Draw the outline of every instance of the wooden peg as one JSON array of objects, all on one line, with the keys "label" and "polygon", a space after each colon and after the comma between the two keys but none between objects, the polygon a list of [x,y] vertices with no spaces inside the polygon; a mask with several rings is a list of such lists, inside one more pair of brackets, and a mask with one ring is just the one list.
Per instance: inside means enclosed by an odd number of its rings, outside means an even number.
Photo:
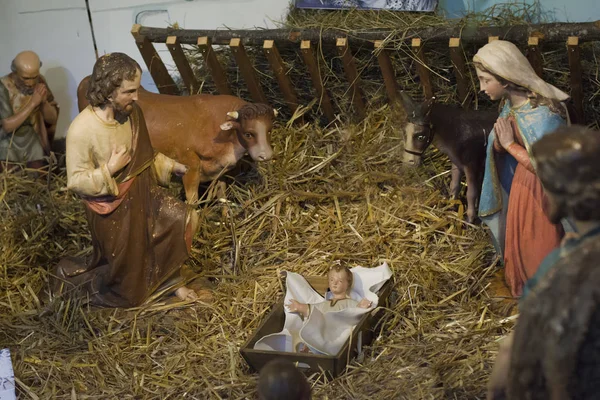
[{"label": "wooden peg", "polygon": [[430,76],[430,72],[426,65],[426,60],[424,55],[422,43],[420,38],[412,38],[412,49],[416,59],[417,59],[417,70],[421,83],[423,87],[424,94],[426,99],[429,99],[433,97],[433,90]]},{"label": "wooden peg", "polygon": [[268,104],[268,102],[260,84],[258,77],[242,43],[240,38],[232,38],[230,41],[230,48],[236,60],[238,66],[253,99],[256,102]]},{"label": "wooden peg", "polygon": [[323,110],[323,113],[329,122],[333,122],[335,119],[335,115],[331,100],[324,86],[315,53],[311,46],[311,42],[308,40],[303,40],[300,44],[300,48],[303,59],[306,66],[309,71],[313,85],[320,100],[320,104]]},{"label": "wooden peg", "polygon": [[359,118],[364,119],[366,115],[366,107],[360,88],[360,79],[351,50],[348,45],[347,38],[337,38],[336,45],[338,53],[341,57],[347,79],[350,84],[350,89],[348,92],[351,96],[352,103],[355,111]]},{"label": "wooden peg", "polygon": [[169,36],[166,41],[166,45],[172,57],[184,83],[187,88],[190,95],[195,94],[199,87],[198,82],[179,42],[178,36]]},{"label": "wooden peg", "polygon": [[297,95],[294,86],[286,72],[283,61],[277,48],[273,40],[265,40],[263,44],[263,50],[270,64],[278,83],[284,98],[292,114],[295,112],[299,105]]},{"label": "wooden peg", "polygon": [[378,62],[383,76],[389,103],[391,107],[396,107],[398,99],[398,91],[397,82],[394,69],[390,57],[389,51],[385,49],[381,40],[374,41],[374,48],[376,49]]},{"label": "wooden peg", "polygon": [[463,49],[461,45],[460,38],[449,38],[449,51],[454,70],[454,72],[457,82],[457,90],[460,104],[465,108],[468,108],[469,104],[469,84],[467,74],[466,64]]},{"label": "wooden peg", "polygon": [[213,50],[211,41],[209,37],[206,36],[197,38],[197,44],[203,56],[207,66],[211,74],[219,93],[231,95],[232,92],[229,86],[226,73],[218,60],[216,55]]}]

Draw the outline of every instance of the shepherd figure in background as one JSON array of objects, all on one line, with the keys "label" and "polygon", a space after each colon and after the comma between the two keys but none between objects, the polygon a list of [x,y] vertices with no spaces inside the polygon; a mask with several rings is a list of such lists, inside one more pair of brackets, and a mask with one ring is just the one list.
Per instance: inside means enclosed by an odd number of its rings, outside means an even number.
[{"label": "shepherd figure in background", "polygon": [[58,118],[59,108],[44,78],[39,72],[42,64],[37,54],[32,51],[23,51],[16,56],[12,62],[10,74],[0,78],[0,171],[4,168],[16,163],[26,164],[28,168],[39,169],[45,166],[44,157],[49,156]]},{"label": "shepherd figure in background", "polygon": [[[138,63],[123,53],[111,53],[99,58],[94,67],[88,94],[90,105],[77,116],[68,130],[66,156],[68,188],[82,197],[92,237],[93,247],[93,258],[87,263],[80,259],[68,258],[62,260],[57,267],[54,289],[71,284],[85,288],[93,304],[112,307],[126,307],[139,306],[166,281],[180,280],[180,268],[188,256],[198,224],[198,216],[196,212],[158,187],[157,183],[168,184],[171,174],[183,175],[188,170],[185,166],[153,150],[141,109],[136,104],[141,75],[141,69]],[[174,293],[183,300],[197,299],[197,293],[182,285]]]}]

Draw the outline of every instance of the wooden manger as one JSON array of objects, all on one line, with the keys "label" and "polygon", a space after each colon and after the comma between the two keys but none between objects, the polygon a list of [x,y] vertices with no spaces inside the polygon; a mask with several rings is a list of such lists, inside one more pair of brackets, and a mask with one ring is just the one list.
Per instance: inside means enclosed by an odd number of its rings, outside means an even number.
[{"label": "wooden manger", "polygon": [[[300,353],[255,350],[254,345],[258,340],[267,335],[280,332],[283,328],[285,321],[284,300],[276,304],[253,334],[240,349],[241,354],[251,368],[258,373],[266,363],[275,358],[284,358],[294,363],[300,368],[307,372],[326,373],[328,377],[336,377],[344,372],[348,363],[360,354],[363,346],[368,346],[377,335],[377,324],[380,319],[381,314],[378,309],[365,313],[354,329],[352,334],[340,351],[335,356]],[[390,278],[377,293],[379,300],[378,307],[388,307],[390,294],[393,286],[393,278]],[[309,276],[305,278],[317,292],[325,294],[328,286],[327,277],[319,276]]]},{"label": "wooden manger", "polygon": [[[574,122],[584,123],[584,97],[580,48],[581,42],[600,41],[600,21],[587,23],[559,23],[492,27],[464,30],[460,27],[408,29],[398,39],[398,32],[382,29],[355,31],[324,29],[209,30],[194,30],[133,26],[132,33],[149,71],[160,93],[179,94],[179,89],[152,44],[165,43],[173,57],[183,83],[189,93],[197,93],[199,85],[186,58],[181,49],[181,45],[198,45],[203,55],[203,60],[215,83],[216,93],[231,94],[231,86],[223,67],[217,59],[213,46],[228,46],[251,100],[256,102],[273,103],[275,99],[293,115],[302,103],[299,97],[297,87],[305,82],[293,82],[281,50],[292,49],[300,56],[302,67],[309,74],[312,96],[317,98],[317,108],[327,122],[337,121],[339,112],[336,108],[323,77],[324,64],[334,59],[341,60],[343,74],[338,79],[343,79],[349,88],[344,91],[351,108],[352,119],[359,121],[365,118],[369,104],[362,87],[361,72],[356,65],[356,51],[368,49],[377,59],[388,103],[395,105],[398,90],[407,90],[397,84],[397,75],[391,62],[401,41],[412,50],[412,67],[425,97],[437,95],[430,68],[427,64],[429,47],[447,43],[447,53],[454,75],[458,100],[467,109],[476,95],[468,65],[470,61],[463,50],[464,46],[482,45],[494,39],[509,40],[525,48],[526,54],[536,72],[541,76],[544,70],[544,62],[540,50],[545,43],[564,43],[568,64]],[[266,57],[271,71],[257,70],[247,53],[248,48],[259,49]],[[275,76],[277,92],[268,97],[259,77],[260,73]]]}]

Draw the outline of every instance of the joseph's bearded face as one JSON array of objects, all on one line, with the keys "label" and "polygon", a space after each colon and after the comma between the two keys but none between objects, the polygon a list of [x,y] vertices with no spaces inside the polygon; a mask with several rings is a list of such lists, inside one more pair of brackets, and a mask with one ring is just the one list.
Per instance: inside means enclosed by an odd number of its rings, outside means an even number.
[{"label": "joseph's bearded face", "polygon": [[133,109],[133,104],[138,98],[138,90],[140,86],[141,78],[141,72],[138,70],[133,80],[123,80],[120,87],[116,89],[114,94],[110,99],[110,106],[113,108],[115,120],[122,124],[126,122]]}]

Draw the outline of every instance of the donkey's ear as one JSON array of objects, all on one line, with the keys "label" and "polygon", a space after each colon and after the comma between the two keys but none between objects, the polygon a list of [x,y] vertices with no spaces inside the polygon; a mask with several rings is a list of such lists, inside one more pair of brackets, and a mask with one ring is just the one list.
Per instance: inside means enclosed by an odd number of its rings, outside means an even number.
[{"label": "donkey's ear", "polygon": [[424,117],[428,117],[431,112],[434,103],[436,98],[435,97],[431,97],[431,98],[425,101],[421,104],[420,114]]},{"label": "donkey's ear", "polygon": [[406,114],[409,120],[414,119],[417,115],[417,107],[415,103],[411,97],[404,91],[401,91],[400,94],[401,101],[404,108]]}]

